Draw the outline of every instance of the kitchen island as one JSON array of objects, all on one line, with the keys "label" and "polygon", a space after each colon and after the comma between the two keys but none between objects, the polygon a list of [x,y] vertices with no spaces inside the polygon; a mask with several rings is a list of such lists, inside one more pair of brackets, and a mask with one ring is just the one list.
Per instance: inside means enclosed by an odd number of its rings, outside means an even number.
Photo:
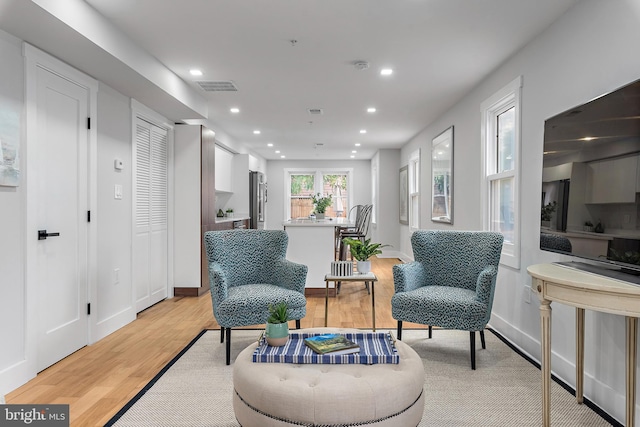
[{"label": "kitchen island", "polygon": [[283,222],[283,226],[288,235],[287,259],[308,266],[308,271],[305,287],[313,292],[324,293],[325,285],[324,276],[330,272],[331,264],[335,259],[335,249],[336,227],[353,227],[354,223],[349,221],[345,218],[328,218],[319,220],[303,219],[292,220]]}]

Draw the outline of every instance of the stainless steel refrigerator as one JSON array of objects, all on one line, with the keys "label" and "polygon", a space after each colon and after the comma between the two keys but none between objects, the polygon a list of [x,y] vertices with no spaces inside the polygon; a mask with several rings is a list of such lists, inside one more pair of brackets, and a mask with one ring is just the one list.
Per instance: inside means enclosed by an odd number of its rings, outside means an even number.
[{"label": "stainless steel refrigerator", "polygon": [[249,199],[250,219],[250,228],[255,229],[264,229],[265,221],[265,216],[267,197],[267,187],[266,178],[264,174],[260,172],[250,171],[249,185],[250,185],[249,193],[250,201]]}]

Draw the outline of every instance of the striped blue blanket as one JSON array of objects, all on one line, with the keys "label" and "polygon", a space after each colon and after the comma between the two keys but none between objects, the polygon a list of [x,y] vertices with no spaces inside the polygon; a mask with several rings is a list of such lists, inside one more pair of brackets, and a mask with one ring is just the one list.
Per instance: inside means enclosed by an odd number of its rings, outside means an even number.
[{"label": "striped blue blanket", "polygon": [[264,336],[260,338],[258,346],[254,352],[252,360],[257,363],[285,363],[308,364],[398,364],[400,358],[394,343],[394,337],[389,333],[364,332],[360,333],[343,333],[345,337],[357,343],[360,347],[360,351],[356,353],[339,355],[323,354],[316,353],[304,343],[304,339],[319,334],[291,332],[289,336],[289,340],[284,346],[274,347],[268,345]]}]

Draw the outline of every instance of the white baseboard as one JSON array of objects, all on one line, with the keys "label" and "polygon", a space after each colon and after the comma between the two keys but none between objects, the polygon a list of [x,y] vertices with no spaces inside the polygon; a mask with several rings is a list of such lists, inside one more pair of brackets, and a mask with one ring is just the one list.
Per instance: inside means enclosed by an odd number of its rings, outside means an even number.
[{"label": "white baseboard", "polygon": [[399,259],[404,262],[409,262],[413,261],[413,259],[402,252],[398,251],[388,250],[383,250],[383,254],[377,255],[378,258],[395,258]]},{"label": "white baseboard", "polygon": [[135,311],[131,306],[105,319],[101,320],[96,323],[91,337],[92,339],[90,344],[92,344],[107,336],[135,320],[136,320],[136,315]]}]

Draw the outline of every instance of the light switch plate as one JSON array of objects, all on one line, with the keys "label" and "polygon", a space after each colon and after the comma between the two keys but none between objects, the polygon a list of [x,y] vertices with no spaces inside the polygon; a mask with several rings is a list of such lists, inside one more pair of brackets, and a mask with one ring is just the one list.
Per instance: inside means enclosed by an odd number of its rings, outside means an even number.
[{"label": "light switch plate", "polygon": [[122,185],[116,184],[114,187],[114,198],[118,200],[121,200],[123,197],[123,189]]}]

